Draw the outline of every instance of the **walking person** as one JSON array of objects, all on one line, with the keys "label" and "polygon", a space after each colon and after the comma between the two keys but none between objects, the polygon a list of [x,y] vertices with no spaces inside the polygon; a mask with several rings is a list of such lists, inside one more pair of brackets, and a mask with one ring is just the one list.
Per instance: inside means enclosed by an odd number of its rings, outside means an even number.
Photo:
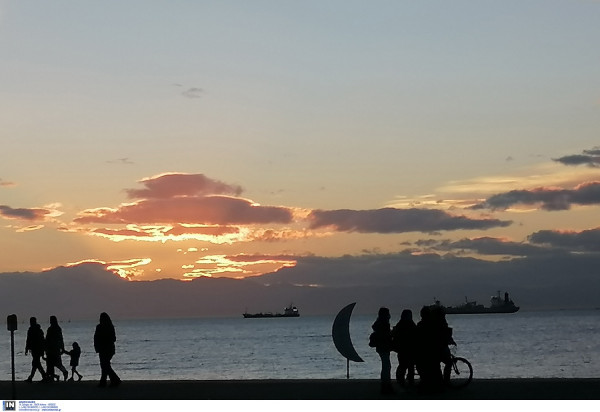
[{"label": "walking person", "polygon": [[413,319],[411,310],[405,309],[402,313],[400,319],[392,330],[392,349],[397,352],[398,364],[396,371],[396,381],[402,386],[408,385],[412,386],[414,383],[416,352],[416,325]]},{"label": "walking person", "polygon": [[47,375],[48,379],[53,380],[56,378],[59,380],[59,376],[55,374],[54,368],[57,368],[63,372],[64,380],[67,381],[68,373],[62,363],[61,356],[64,352],[64,341],[61,327],[60,327],[56,316],[50,316],[50,324],[46,334],[46,349]]},{"label": "walking person", "polygon": [[31,351],[32,361],[32,367],[30,375],[26,380],[26,382],[32,382],[34,376],[37,370],[42,376],[42,380],[47,380],[46,372],[44,370],[41,363],[41,359],[44,353],[44,348],[45,342],[43,330],[37,322],[36,317],[30,317],[30,326],[27,333],[25,352],[26,356]]},{"label": "walking person", "polygon": [[78,381],[82,381],[81,380],[83,376],[77,371],[77,366],[79,365],[79,361],[81,353],[81,350],[78,342],[73,342],[71,351],[65,351],[65,353],[69,355],[70,359],[71,372],[72,374],[70,379],[69,377],[69,381],[73,381],[75,375],[78,375]]},{"label": "walking person", "polygon": [[101,377],[98,387],[105,387],[107,384],[107,378],[110,378],[110,386],[118,386],[121,382],[121,380],[111,367],[111,360],[115,353],[115,349],[116,333],[111,319],[106,312],[102,312],[100,315],[99,323],[96,328],[94,336],[94,347],[99,356],[101,371]]},{"label": "walking person", "polygon": [[378,317],[372,326],[375,342],[374,342],[376,351],[379,355],[381,360],[381,372],[380,376],[381,380],[381,394],[393,394],[394,392],[391,383],[391,366],[390,355],[392,339],[391,340],[390,321],[390,314],[389,309],[385,307],[381,307],[378,312]]}]

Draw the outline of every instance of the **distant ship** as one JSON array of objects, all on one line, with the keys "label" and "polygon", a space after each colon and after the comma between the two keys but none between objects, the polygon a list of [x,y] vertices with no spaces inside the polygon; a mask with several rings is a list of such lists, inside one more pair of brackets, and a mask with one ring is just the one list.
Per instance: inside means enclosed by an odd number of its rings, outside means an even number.
[{"label": "distant ship", "polygon": [[269,312],[263,313],[262,312],[258,313],[250,313],[246,312],[242,314],[244,318],[274,318],[299,317],[300,315],[297,307],[291,304],[285,308],[283,313],[273,313]]},{"label": "distant ship", "polygon": [[440,301],[436,300],[433,306],[443,308],[446,314],[484,314],[507,313],[516,313],[520,308],[514,304],[514,303],[509,297],[508,291],[504,295],[504,299],[501,298],[500,291],[498,295],[491,298],[491,305],[487,307],[474,301],[470,301],[465,297],[465,303],[457,306],[448,306],[448,307],[441,305]]}]

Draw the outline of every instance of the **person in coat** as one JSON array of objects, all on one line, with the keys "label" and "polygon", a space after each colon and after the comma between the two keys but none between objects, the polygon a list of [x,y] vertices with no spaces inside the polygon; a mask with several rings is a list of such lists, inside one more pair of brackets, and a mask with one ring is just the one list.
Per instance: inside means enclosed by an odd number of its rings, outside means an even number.
[{"label": "person in coat", "polygon": [[403,387],[407,382],[409,386],[414,384],[416,353],[416,325],[413,319],[411,310],[405,309],[402,313],[400,319],[392,330],[392,334],[393,350],[397,352],[398,364],[396,371],[396,380]]},{"label": "person in coat", "polygon": [[45,344],[47,371],[47,377],[51,380],[60,379],[58,375],[55,375],[55,368],[58,368],[63,374],[65,382],[68,376],[68,373],[65,367],[63,366],[61,356],[64,352],[64,341],[61,327],[60,327],[56,316],[50,316],[50,325],[47,330]]},{"label": "person in coat", "polygon": [[121,382],[121,380],[112,368],[111,364],[111,360],[115,353],[116,332],[111,319],[106,312],[102,312],[99,319],[99,323],[96,327],[94,338],[94,349],[99,356],[101,371],[101,377],[98,387],[105,387],[107,384],[107,378],[110,378],[110,386],[118,386]]},{"label": "person in coat", "polygon": [[381,390],[382,394],[390,394],[394,393],[391,383],[391,367],[390,354],[392,342],[390,326],[390,318],[391,318],[389,309],[385,307],[381,307],[378,312],[378,316],[372,327],[375,337],[375,348],[381,359],[381,372],[380,376],[381,380]]},{"label": "person in coat", "polygon": [[25,352],[25,356],[31,351],[32,361],[32,367],[30,375],[26,380],[28,382],[32,382],[34,376],[37,370],[39,371],[43,380],[47,380],[46,372],[44,370],[41,363],[41,359],[44,354],[45,340],[43,331],[41,327],[37,322],[36,317],[30,317],[30,326],[27,333]]}]

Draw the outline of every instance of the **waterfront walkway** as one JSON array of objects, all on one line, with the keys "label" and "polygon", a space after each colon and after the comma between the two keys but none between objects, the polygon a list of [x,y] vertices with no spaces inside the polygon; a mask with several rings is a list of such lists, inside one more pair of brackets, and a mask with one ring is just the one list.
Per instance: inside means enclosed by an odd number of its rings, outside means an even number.
[{"label": "waterfront walkway", "polygon": [[[589,400],[600,399],[600,378],[598,379],[491,379],[475,380],[466,388],[445,391],[438,394],[423,394],[415,390],[405,390],[395,385],[395,395],[385,396],[380,394],[378,380],[353,379],[315,380],[231,380],[181,381],[156,380],[140,381],[125,381],[118,387],[97,388],[97,381],[65,382],[47,383],[37,382],[29,383],[16,381],[15,390],[17,400],[90,400],[95,399],[102,400],[137,399],[148,400],[163,399],[184,400],[318,400],[336,399],[343,400],[366,399],[441,399],[474,400],[497,399],[501,400],[572,399]],[[5,400],[12,399],[12,382],[3,380],[0,384],[0,397]]]}]

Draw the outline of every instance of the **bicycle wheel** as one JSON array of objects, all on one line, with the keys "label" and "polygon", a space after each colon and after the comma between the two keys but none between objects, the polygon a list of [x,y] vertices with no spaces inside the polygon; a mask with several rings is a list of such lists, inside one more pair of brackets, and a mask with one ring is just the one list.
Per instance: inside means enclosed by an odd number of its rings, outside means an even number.
[{"label": "bicycle wheel", "polygon": [[467,386],[471,381],[473,376],[473,371],[472,366],[469,361],[464,358],[460,357],[453,358],[451,371],[450,376],[449,385],[452,387],[458,388]]}]

